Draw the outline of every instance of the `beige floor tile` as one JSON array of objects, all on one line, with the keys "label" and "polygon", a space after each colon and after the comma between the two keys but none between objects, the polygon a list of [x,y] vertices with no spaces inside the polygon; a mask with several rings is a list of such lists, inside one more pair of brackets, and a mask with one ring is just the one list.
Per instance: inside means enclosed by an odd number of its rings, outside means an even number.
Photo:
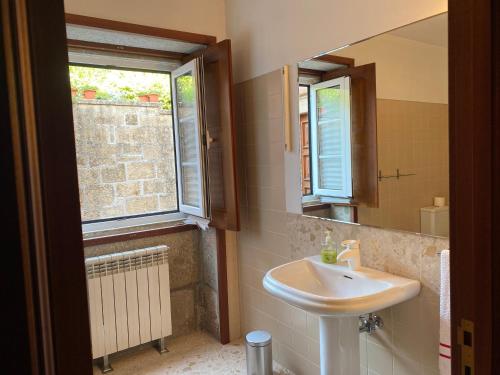
[{"label": "beige floor tile", "polygon": [[[168,340],[167,341],[168,353],[161,355],[152,347],[147,347],[125,354],[118,354],[111,358],[111,364],[114,370],[112,375],[175,375],[179,374],[190,375],[219,375],[246,374],[245,346],[241,339],[226,345],[222,345],[212,337],[202,331]],[[293,375],[292,373],[275,363],[274,368],[275,375]],[[94,365],[94,375],[102,374],[100,369]]]}]

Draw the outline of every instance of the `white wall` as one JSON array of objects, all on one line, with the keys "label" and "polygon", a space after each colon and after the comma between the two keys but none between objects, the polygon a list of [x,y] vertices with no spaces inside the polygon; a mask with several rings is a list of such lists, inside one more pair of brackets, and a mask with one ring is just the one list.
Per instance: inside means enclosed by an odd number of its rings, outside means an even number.
[{"label": "white wall", "polygon": [[225,11],[225,0],[102,0],[65,0],[65,12],[70,13],[145,25],[217,36],[218,41],[224,39],[226,34]]},{"label": "white wall", "polygon": [[388,99],[448,104],[448,48],[420,42],[388,34],[384,34],[373,38],[332,53],[332,54],[354,58],[356,65],[361,65],[376,62],[377,99]]},{"label": "white wall", "polygon": [[[306,59],[407,24],[447,11],[447,0],[379,0],[375,1],[371,0],[271,0],[227,0],[226,5],[227,36],[232,40],[235,81],[240,82],[277,69],[286,64],[296,67],[297,62]],[[285,153],[285,179],[287,212],[301,213],[300,198],[301,194],[299,161],[298,104],[297,91],[291,87],[291,109],[294,122],[292,152]],[[296,69],[291,69],[290,82],[297,82]]]}]

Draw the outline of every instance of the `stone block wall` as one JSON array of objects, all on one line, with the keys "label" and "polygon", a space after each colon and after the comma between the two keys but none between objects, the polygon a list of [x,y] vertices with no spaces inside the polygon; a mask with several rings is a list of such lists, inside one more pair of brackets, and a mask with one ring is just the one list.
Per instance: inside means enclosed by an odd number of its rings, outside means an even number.
[{"label": "stone block wall", "polygon": [[199,241],[201,260],[200,295],[200,324],[201,328],[210,333],[215,337],[220,338],[219,311],[218,278],[217,251],[217,246],[216,231],[213,227],[208,229],[200,231],[200,237]]},{"label": "stone block wall", "polygon": [[85,221],[155,212],[177,210],[177,201],[174,142],[171,111],[162,110],[159,103],[124,103],[111,101],[82,99],[73,102],[73,111],[77,157],[82,220]]}]

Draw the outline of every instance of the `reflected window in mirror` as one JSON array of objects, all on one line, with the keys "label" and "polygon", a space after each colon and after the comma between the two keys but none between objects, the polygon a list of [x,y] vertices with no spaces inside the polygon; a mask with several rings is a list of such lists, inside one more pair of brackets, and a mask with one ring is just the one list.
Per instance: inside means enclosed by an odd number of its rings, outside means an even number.
[{"label": "reflected window in mirror", "polygon": [[354,67],[354,59],[343,56],[326,55],[299,66],[299,102],[301,130],[302,187],[304,211],[311,215],[352,222],[357,222],[357,207],[378,207],[377,181],[376,122],[375,63]]},{"label": "reflected window in mirror", "polygon": [[332,51],[328,54],[298,63],[301,148],[302,204],[304,214],[349,222],[447,237],[449,229],[448,108],[447,13],[443,13]]}]

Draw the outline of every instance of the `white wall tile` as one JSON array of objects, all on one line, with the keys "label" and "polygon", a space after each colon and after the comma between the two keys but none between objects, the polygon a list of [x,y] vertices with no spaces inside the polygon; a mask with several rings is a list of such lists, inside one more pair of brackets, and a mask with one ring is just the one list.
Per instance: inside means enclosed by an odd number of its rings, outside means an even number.
[{"label": "white wall tile", "polygon": [[391,350],[368,341],[367,348],[367,359],[368,367],[369,371],[374,371],[379,374],[392,375],[393,371],[393,354]]},{"label": "white wall tile", "polygon": [[286,304],[268,295],[262,288],[262,278],[267,270],[288,261],[319,253],[324,231],[328,229],[334,230],[335,241],[351,238],[360,239],[362,244],[362,263],[370,267],[421,280],[423,285],[421,296],[409,302],[378,312],[384,320],[385,327],[371,335],[360,334],[361,373],[379,375],[437,375],[437,341],[439,318],[438,314],[439,258],[431,252],[449,247],[448,241],[425,236],[361,226],[356,226],[321,220],[286,213],[285,202],[281,71],[277,70],[255,79],[238,84],[236,89],[242,120],[238,124],[238,135],[239,155],[244,154],[239,161],[240,191],[245,193],[241,203],[242,213],[242,230],[238,235],[242,328],[246,330],[259,328],[267,329],[273,334],[273,351],[274,359],[299,375],[319,374],[319,322],[318,317]]}]

